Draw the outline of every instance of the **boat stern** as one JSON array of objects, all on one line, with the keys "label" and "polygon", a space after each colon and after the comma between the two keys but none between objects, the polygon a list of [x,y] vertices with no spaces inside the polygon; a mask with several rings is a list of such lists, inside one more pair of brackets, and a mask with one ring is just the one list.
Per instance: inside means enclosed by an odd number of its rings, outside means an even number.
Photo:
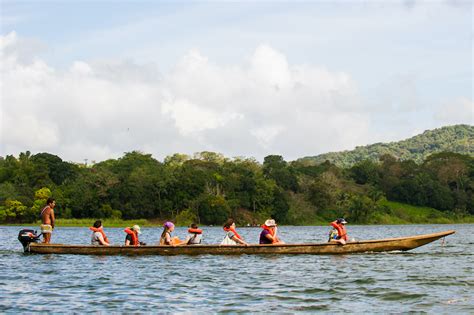
[{"label": "boat stern", "polygon": [[31,229],[23,229],[19,231],[18,239],[22,245],[24,250],[24,252],[29,252],[30,244],[39,242],[39,239],[41,235],[37,235],[37,232]]}]

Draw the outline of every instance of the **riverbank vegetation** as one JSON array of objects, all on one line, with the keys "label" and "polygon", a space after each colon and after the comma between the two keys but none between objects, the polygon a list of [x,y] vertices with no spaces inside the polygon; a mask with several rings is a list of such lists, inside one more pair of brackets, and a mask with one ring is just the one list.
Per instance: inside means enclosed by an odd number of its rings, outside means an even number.
[{"label": "riverbank vegetation", "polygon": [[[366,224],[383,224],[387,225],[406,224],[444,224],[465,223],[470,224],[474,223],[474,216],[470,215],[461,215],[451,212],[443,212],[432,208],[415,206],[405,204],[397,202],[383,201],[382,204],[388,207],[388,211],[374,215],[370,222],[363,222]],[[142,219],[129,220],[114,218],[106,218],[102,220],[104,226],[111,227],[121,228],[137,224],[143,227],[161,227],[163,222],[158,219],[150,219],[152,220]],[[97,218],[68,219],[64,218],[58,218],[56,224],[60,227],[90,227]],[[302,220],[298,225],[310,225],[327,226],[329,220],[316,216],[311,220]],[[39,220],[31,224],[38,226],[41,224]],[[182,226],[187,226],[186,222],[180,221]],[[11,223],[12,226],[19,223]],[[293,222],[293,224],[298,224],[298,222]]]},{"label": "riverbank vegetation", "polygon": [[[474,223],[474,216],[470,215],[461,215],[451,212],[443,212],[432,208],[415,206],[405,204],[397,202],[383,201],[382,204],[388,208],[388,211],[374,215],[372,219],[368,222],[358,223],[361,224],[383,224],[387,225],[406,224],[443,224],[466,223]],[[127,220],[115,218],[106,218],[102,220],[104,226],[121,228],[137,224],[143,227],[161,227],[163,222],[162,220],[153,219],[149,220],[145,219]],[[90,227],[97,218],[67,219],[63,218],[58,218],[56,224],[60,227]],[[326,219],[315,216],[314,220],[303,220],[300,222],[293,222],[293,224],[302,225],[308,225],[327,226],[330,219]],[[177,224],[183,226],[188,226],[187,222],[182,220]],[[39,226],[41,224],[39,220],[32,224]],[[244,221],[242,224],[245,225]]]},{"label": "riverbank vegetation", "polygon": [[361,224],[438,223],[471,222],[474,211],[474,158],[468,155],[446,152],[431,155],[420,164],[410,160],[401,160],[389,155],[382,156],[379,161],[363,160],[348,168],[341,168],[327,161],[319,164],[298,161],[288,162],[278,155],[267,156],[262,163],[246,158],[230,159],[214,152],[201,152],[192,157],[179,154],[167,157],[162,163],[149,154],[131,152],[118,159],[112,159],[92,165],[70,163],[48,153],[31,154],[27,151],[18,157],[8,156],[0,159],[0,223],[24,223],[37,221],[47,198],[51,196],[57,200],[56,215],[66,225],[89,225],[92,217],[106,220],[108,226],[123,226],[127,224],[158,225],[164,220],[172,220],[183,226],[195,221],[204,225],[220,225],[229,217],[233,217],[241,224],[259,224],[271,216],[282,224],[324,224],[343,215],[350,223]]}]

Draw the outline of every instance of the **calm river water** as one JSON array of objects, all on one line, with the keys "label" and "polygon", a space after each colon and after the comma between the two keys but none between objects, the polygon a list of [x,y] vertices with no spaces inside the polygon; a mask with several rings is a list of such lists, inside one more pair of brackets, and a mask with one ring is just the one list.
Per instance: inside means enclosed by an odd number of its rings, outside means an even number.
[{"label": "calm river water", "polygon": [[[409,252],[356,254],[343,256],[282,255],[254,256],[218,256],[204,255],[195,257],[179,256],[166,257],[154,256],[129,257],[121,256],[31,255],[23,254],[21,244],[16,240],[20,227],[0,227],[0,312],[154,312],[288,312],[345,312],[394,313],[409,312],[474,313],[474,225],[349,226],[349,235],[358,239],[373,239],[430,233],[453,229],[458,233],[447,237],[444,243],[440,240]],[[287,243],[325,241],[330,227],[284,227],[279,228],[279,234]],[[90,234],[87,228],[58,228],[53,235],[53,242],[75,244],[90,242]],[[204,227],[205,243],[218,243],[224,236],[220,227]],[[150,244],[156,243],[161,232],[159,228],[143,228],[142,240]],[[260,228],[239,228],[239,233],[249,241],[256,243]],[[125,235],[122,229],[105,229],[112,243],[122,243]],[[177,228],[173,234],[184,239],[187,229]]]}]

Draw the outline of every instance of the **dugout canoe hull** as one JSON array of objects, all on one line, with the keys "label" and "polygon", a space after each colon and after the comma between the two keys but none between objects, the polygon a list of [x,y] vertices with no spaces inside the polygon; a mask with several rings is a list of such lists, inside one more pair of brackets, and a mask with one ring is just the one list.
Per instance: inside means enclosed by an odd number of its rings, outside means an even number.
[{"label": "dugout canoe hull", "polygon": [[442,232],[415,236],[351,242],[344,245],[341,245],[335,242],[327,243],[297,244],[267,245],[251,245],[247,246],[229,245],[216,245],[170,246],[142,246],[138,247],[124,246],[104,246],[82,245],[50,244],[32,243],[24,250],[27,252],[41,254],[68,254],[91,255],[201,255],[205,254],[210,255],[239,255],[246,254],[250,255],[261,254],[292,254],[336,255],[369,252],[404,251],[410,250],[429,243],[454,233],[454,229]]}]

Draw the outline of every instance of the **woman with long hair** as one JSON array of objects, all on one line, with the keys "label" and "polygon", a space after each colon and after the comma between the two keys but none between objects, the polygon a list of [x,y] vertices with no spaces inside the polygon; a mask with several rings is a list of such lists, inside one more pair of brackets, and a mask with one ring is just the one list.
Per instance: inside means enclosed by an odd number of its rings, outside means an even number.
[{"label": "woman with long hair", "polygon": [[239,235],[235,229],[236,225],[233,219],[228,219],[224,225],[223,228],[226,233],[226,234],[223,241],[222,241],[221,245],[250,245],[246,242],[245,242],[243,238]]},{"label": "woman with long hair", "polygon": [[161,235],[159,244],[162,245],[167,245],[172,246],[183,245],[186,243],[181,242],[178,237],[172,237],[171,234],[174,230],[175,226],[172,222],[168,221],[163,224],[164,229]]}]

